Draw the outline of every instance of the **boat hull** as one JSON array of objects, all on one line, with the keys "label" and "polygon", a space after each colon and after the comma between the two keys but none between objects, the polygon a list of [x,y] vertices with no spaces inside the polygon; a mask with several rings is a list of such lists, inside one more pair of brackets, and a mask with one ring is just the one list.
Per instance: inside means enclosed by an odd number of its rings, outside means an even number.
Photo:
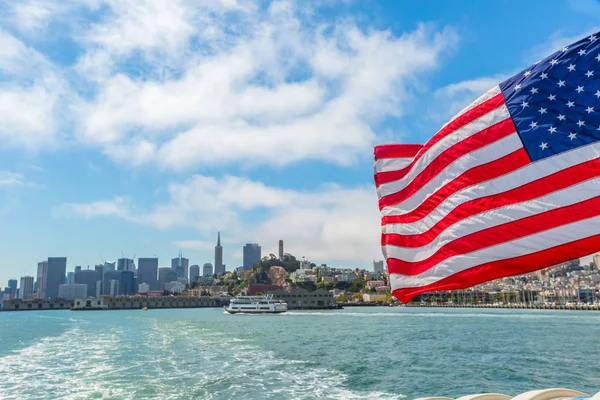
[{"label": "boat hull", "polygon": [[237,311],[239,310],[234,310],[224,309],[230,314],[279,314],[287,312],[287,310],[270,311],[260,310],[243,310]]}]

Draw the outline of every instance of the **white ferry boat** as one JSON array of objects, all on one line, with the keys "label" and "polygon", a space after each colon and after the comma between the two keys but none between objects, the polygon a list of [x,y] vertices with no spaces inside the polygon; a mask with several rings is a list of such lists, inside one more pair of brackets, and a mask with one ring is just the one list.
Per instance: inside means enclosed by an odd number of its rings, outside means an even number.
[{"label": "white ferry boat", "polygon": [[273,295],[267,295],[263,296],[237,296],[231,300],[229,306],[225,307],[226,311],[231,314],[245,313],[250,314],[272,314],[283,313],[288,310],[287,304],[281,300],[273,299]]}]

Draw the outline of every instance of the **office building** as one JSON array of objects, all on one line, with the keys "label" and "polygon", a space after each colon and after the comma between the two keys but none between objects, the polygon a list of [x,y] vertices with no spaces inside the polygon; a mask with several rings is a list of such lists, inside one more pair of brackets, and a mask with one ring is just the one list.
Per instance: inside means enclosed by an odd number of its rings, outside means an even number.
[{"label": "office building", "polygon": [[9,291],[8,289],[9,295],[9,299],[15,299],[17,296],[17,287],[18,283],[17,280],[13,279],[9,279],[11,280],[8,280],[8,285]]},{"label": "office building", "polygon": [[67,259],[66,257],[49,257],[47,263],[47,269],[46,292],[45,298],[58,298],[58,289],[61,284],[65,284],[65,280]]},{"label": "office building", "polygon": [[48,261],[43,261],[38,263],[36,281],[36,293],[38,298],[46,298],[46,286]]},{"label": "office building", "polygon": [[66,280],[66,284],[73,284],[74,282],[74,272],[67,272]]},{"label": "office building", "polygon": [[378,273],[383,273],[384,271],[384,261],[373,261],[373,270],[375,273],[380,272]]},{"label": "office building", "polygon": [[138,258],[138,284],[140,288],[143,283],[148,285],[150,290],[159,290],[158,285],[158,258]]},{"label": "office building", "polygon": [[105,271],[115,271],[116,269],[116,262],[114,261],[105,261],[104,265],[105,267]]},{"label": "office building", "polygon": [[189,282],[197,282],[199,277],[200,277],[200,269],[199,265],[193,265],[190,267],[190,271]]},{"label": "office building", "polygon": [[104,264],[97,264],[95,267],[95,271],[97,271],[100,275],[100,277],[102,277],[106,269]]},{"label": "office building", "polygon": [[186,278],[186,281],[189,275],[189,259],[185,258],[183,258],[181,252],[177,258],[172,259],[171,267],[176,273],[179,279],[180,278]]},{"label": "office building", "polygon": [[258,244],[254,243],[249,243],[244,246],[243,251],[243,270],[251,270],[254,264],[261,260],[261,248]]},{"label": "office building", "polygon": [[213,267],[211,263],[205,263],[203,266],[203,276],[209,276],[213,275]]},{"label": "office building", "polygon": [[[74,284],[83,284],[87,285],[87,297],[95,297],[97,294],[97,283],[102,280],[102,276],[98,270],[83,270],[75,272],[74,279]],[[102,293],[101,289],[99,293]]]},{"label": "office building", "polygon": [[86,284],[61,284],[59,286],[58,297],[67,300],[72,300],[76,298],[86,298],[88,289]]},{"label": "office building", "polygon": [[160,268],[159,269],[159,275],[158,290],[164,290],[165,288],[165,284],[171,282],[177,281],[178,277],[175,271],[171,268],[166,267],[162,267]]},{"label": "office building", "polygon": [[225,267],[223,263],[223,248],[221,245],[220,236],[220,232],[218,232],[218,237],[217,244],[215,247],[215,256],[214,273],[218,275],[223,275],[225,272]]},{"label": "office building", "polygon": [[279,240],[279,260],[282,261],[284,257],[284,244],[283,240]]},{"label": "office building", "polygon": [[122,295],[130,295],[135,293],[136,285],[135,276],[133,271],[121,271],[121,280],[120,291]]},{"label": "office building", "polygon": [[[105,295],[113,295],[113,296],[122,294],[121,291],[122,271],[112,270],[114,271],[105,271],[105,272],[102,278],[102,293]],[[115,281],[119,284],[116,285],[116,292],[111,292],[111,289],[115,289],[111,285],[111,281]]]},{"label": "office building", "polygon": [[122,271],[133,271],[135,270],[135,266],[134,261],[133,259],[122,258],[117,260],[117,270]]},{"label": "office building", "polygon": [[77,266],[74,268],[74,272],[77,272],[82,270],[82,267],[81,266]]},{"label": "office building", "polygon": [[25,300],[30,300],[33,296],[34,277],[30,276],[25,276],[27,277],[21,277],[20,281],[19,294],[19,298]]}]

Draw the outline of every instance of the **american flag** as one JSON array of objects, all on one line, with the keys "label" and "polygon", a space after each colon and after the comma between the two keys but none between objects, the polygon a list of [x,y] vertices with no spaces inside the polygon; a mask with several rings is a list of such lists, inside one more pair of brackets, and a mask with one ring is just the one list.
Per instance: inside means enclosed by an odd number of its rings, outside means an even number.
[{"label": "american flag", "polygon": [[375,178],[382,217],[382,249],[387,261],[393,295],[405,304],[418,294],[434,291],[462,289],[494,279],[526,273],[590,254],[600,249],[600,35],[596,34],[569,45],[496,86],[471,104],[446,124],[424,145],[389,144],[375,147]]}]

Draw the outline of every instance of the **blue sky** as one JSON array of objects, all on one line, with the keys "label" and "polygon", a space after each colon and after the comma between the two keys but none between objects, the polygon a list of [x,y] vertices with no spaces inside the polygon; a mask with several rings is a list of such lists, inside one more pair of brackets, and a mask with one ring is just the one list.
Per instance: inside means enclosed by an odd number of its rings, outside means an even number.
[{"label": "blue sky", "polygon": [[388,142],[424,142],[454,113],[507,76],[581,36],[600,29],[600,3],[592,0],[563,0],[483,2],[465,1],[353,1],[349,0],[291,1],[215,0],[210,2],[167,0],[25,0],[0,2],[0,284],[13,277],[35,274],[36,262],[51,256],[68,256],[68,269],[126,256],[158,256],[163,267],[181,250],[194,263],[212,262],[217,230],[221,231],[228,270],[241,265],[241,248],[245,242],[260,242],[264,254],[276,251],[278,239],[284,239],[288,252],[339,267],[369,267],[372,259],[381,259],[376,196],[372,181],[372,145]]}]

